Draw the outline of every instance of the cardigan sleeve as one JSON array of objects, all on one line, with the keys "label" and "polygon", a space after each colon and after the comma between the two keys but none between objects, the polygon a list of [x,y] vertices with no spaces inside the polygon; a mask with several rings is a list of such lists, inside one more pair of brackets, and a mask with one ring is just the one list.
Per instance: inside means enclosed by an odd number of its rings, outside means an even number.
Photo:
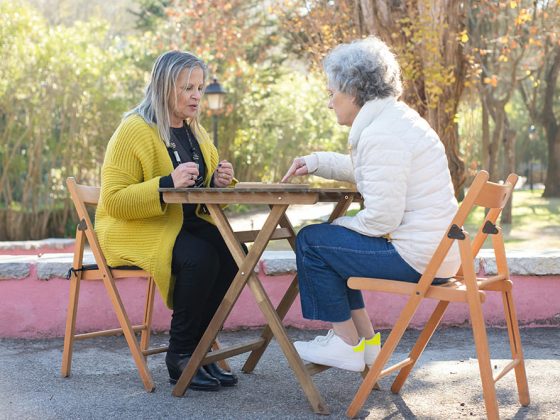
[{"label": "cardigan sleeve", "polygon": [[112,217],[126,220],[148,218],[164,214],[167,205],[161,203],[158,190],[161,176],[155,176],[156,168],[158,168],[158,155],[155,149],[151,129],[146,123],[136,118],[131,121],[126,119],[117,130],[110,141],[106,153],[101,176],[101,200],[106,211]]}]

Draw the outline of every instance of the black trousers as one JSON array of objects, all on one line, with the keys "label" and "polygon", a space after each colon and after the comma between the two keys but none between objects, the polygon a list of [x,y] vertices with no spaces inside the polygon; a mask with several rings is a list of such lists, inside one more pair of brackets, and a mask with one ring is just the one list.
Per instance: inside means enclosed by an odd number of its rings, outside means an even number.
[{"label": "black trousers", "polygon": [[237,266],[221,235],[215,226],[200,219],[185,222],[173,246],[172,271],[176,278],[173,295],[173,310],[170,331],[169,351],[177,353],[192,353],[200,340],[235,276],[238,270]]}]

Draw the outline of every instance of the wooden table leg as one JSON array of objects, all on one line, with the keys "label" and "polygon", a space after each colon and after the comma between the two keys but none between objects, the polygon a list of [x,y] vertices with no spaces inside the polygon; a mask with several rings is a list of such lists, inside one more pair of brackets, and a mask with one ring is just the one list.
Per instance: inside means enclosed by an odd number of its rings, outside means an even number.
[{"label": "wooden table leg", "polygon": [[[265,318],[272,333],[278,342],[310,403],[315,413],[322,414],[330,414],[327,406],[314,384],[300,357],[297,353],[282,324],[282,320],[274,308],[265,290],[255,274],[252,268],[249,273],[248,284]],[[295,233],[285,214],[287,205],[275,205],[271,207],[271,212],[254,242],[250,254],[256,251],[259,259],[267,245],[271,236],[278,224],[291,230],[292,236],[289,241],[295,248]],[[230,227],[229,232],[221,232],[224,236],[229,238],[233,246],[232,253],[238,264],[242,262],[245,256]],[[287,293],[279,307],[283,312],[287,312],[297,294],[297,284],[294,279],[291,293]],[[263,353],[270,340],[259,347]],[[224,226],[228,222],[224,220],[220,225]]]},{"label": "wooden table leg", "polygon": [[[265,340],[262,346],[252,351],[249,357],[242,368],[245,373],[251,373],[258,363],[270,341],[273,336],[270,326],[267,325],[260,336]],[[282,321],[296,299],[299,292],[297,279],[297,275],[292,281],[276,310],[277,313]],[[329,223],[338,217],[345,214],[353,199],[353,195],[347,195],[342,197],[333,210],[328,220]],[[292,237],[288,238],[291,247],[295,252],[296,246],[296,235],[292,225],[285,213],[280,220],[280,226],[287,229],[292,233]]]},{"label": "wooden table leg", "polygon": [[[268,325],[263,330],[260,337],[265,340],[262,346],[252,351],[241,370],[246,373],[251,373],[258,363],[273,336],[272,331]],[[276,310],[277,313],[281,320],[283,320],[299,293],[297,275],[295,275],[291,282]],[[295,244],[296,234],[294,229],[286,214],[284,214],[280,220],[280,226],[289,230],[291,237],[287,239],[291,247],[295,252]]]},{"label": "wooden table leg", "polygon": [[314,384],[309,373],[288,336],[283,326],[280,318],[276,312],[263,287],[255,274],[252,274],[247,282],[252,291],[263,314],[267,320],[269,326],[285,355],[287,360],[295,374],[315,413],[328,415],[329,411],[327,406]]},{"label": "wooden table leg", "polygon": [[[278,307],[278,310],[275,310],[265,290],[255,274],[252,273],[248,281],[248,284],[260,308],[268,323],[261,336],[265,341],[260,347],[252,352],[243,369],[245,371],[252,371],[260,359],[273,336],[275,337],[299,382],[314,412],[320,414],[329,414],[329,410],[323,398],[315,386],[312,379],[303,362],[297,353],[282,324],[282,320],[292,305],[298,293],[297,278],[294,278]],[[295,251],[295,232],[290,222],[284,213],[280,222],[281,227],[289,229],[293,236],[287,240]]]},{"label": "wooden table leg", "polygon": [[351,195],[347,195],[343,197],[342,197],[333,210],[328,220],[328,223],[332,223],[333,220],[339,217],[344,215],[353,201],[353,196]]},{"label": "wooden table leg", "polygon": [[[262,346],[252,351],[247,360],[241,370],[246,373],[251,373],[259,362],[265,350],[273,336],[274,336],[269,325],[267,325],[263,330],[260,337],[265,340]],[[284,295],[276,310],[277,314],[282,321],[297,297],[299,292],[297,276],[294,276],[293,280]]]},{"label": "wooden table leg", "polygon": [[246,256],[231,227],[219,205],[213,204],[206,204],[226,243],[239,267],[239,271],[225,295],[209,325],[186,366],[172,392],[173,396],[182,396],[218,334],[244,287],[249,277],[253,271],[280,219],[287,207],[286,205],[276,206],[269,215],[253,246]]}]

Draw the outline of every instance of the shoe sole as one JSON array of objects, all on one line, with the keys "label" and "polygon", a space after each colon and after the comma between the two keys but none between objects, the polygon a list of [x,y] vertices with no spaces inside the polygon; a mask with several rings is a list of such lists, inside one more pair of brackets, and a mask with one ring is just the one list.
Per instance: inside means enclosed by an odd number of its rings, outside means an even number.
[{"label": "shoe sole", "polygon": [[213,377],[219,381],[221,387],[232,387],[236,385],[237,385],[238,381],[236,377],[233,378],[235,378],[234,381],[226,382],[222,382],[218,377],[214,376],[208,371],[207,372],[206,367],[203,367],[204,371],[209,375]]},{"label": "shoe sole", "polygon": [[220,386],[225,387],[233,387],[237,385],[237,382],[233,383],[224,383],[220,382]]},{"label": "shoe sole", "polygon": [[[196,385],[190,384],[189,384],[188,388],[193,390],[204,391],[214,392],[219,390],[220,388],[220,386],[214,387],[213,388],[207,387],[201,387]],[[174,385],[177,383],[177,379],[170,378],[169,380],[170,384]]]},{"label": "shoe sole", "polygon": [[300,357],[305,360],[312,363],[324,365],[342,369],[350,371],[358,372],[362,372],[365,368],[365,363],[361,364],[341,363],[340,360],[335,359],[331,359],[327,357],[321,358],[315,358],[314,360],[310,360],[313,358],[307,358],[303,355],[300,354]]}]

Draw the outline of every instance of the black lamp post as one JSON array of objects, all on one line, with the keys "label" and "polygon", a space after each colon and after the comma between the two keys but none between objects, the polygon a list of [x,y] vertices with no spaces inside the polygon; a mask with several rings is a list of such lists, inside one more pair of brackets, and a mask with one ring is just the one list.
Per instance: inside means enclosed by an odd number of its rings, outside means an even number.
[{"label": "black lamp post", "polygon": [[214,78],[212,83],[211,83],[206,87],[205,94],[208,100],[208,104],[209,108],[212,112],[213,137],[214,145],[218,148],[218,112],[223,108],[224,104],[224,99],[226,92],[223,88],[218,82],[216,78]]}]

